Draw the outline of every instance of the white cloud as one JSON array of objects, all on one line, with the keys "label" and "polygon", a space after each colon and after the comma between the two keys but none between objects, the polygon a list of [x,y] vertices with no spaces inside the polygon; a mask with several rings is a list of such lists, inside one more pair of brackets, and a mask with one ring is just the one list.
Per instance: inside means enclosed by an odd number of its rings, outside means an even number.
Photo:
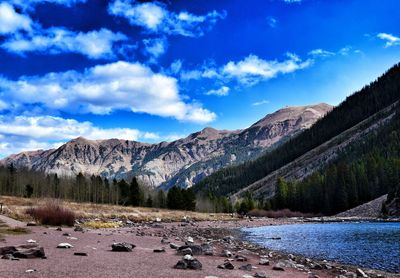
[{"label": "white cloud", "polygon": [[268,24],[271,28],[275,28],[277,24],[277,22],[278,22],[276,18],[270,16],[268,17],[267,18]]},{"label": "white cloud", "polygon": [[8,104],[5,102],[1,100],[0,101],[0,111],[4,110],[8,108]]},{"label": "white cloud", "polygon": [[225,96],[227,96],[229,94],[230,88],[226,86],[222,86],[221,88],[214,90],[216,89],[212,90],[210,90],[204,94],[208,95]]},{"label": "white cloud", "polygon": [[95,126],[89,122],[82,122],[72,119],[65,119],[60,117],[44,116],[31,117],[19,116],[12,118],[8,118],[4,116],[0,116],[0,137],[2,137],[2,143],[0,146],[0,155],[7,155],[24,151],[57,147],[61,144],[67,141],[80,136],[90,139],[97,140],[113,138],[132,140],[155,140],[160,139],[158,135],[154,133],[140,131],[136,129],[126,128],[100,128]]},{"label": "white cloud", "polygon": [[217,79],[225,82],[231,80],[235,80],[243,85],[247,85],[249,86],[254,85],[261,81],[273,78],[280,74],[286,74],[309,67],[313,63],[313,59],[301,60],[297,55],[290,53],[286,53],[286,59],[282,61],[274,60],[264,60],[255,55],[251,54],[240,61],[230,61],[224,65],[219,67],[210,66],[206,65],[201,67],[201,69],[197,70],[181,71],[181,80],[197,80],[203,78]]},{"label": "white cloud", "polygon": [[248,85],[253,85],[257,83],[262,80],[267,80],[275,77],[279,74],[284,74],[293,72],[298,70],[303,69],[311,65],[312,61],[309,59],[303,62],[296,54],[287,53],[287,59],[283,61],[271,60],[270,61],[261,59],[255,55],[249,55],[244,59],[240,61],[236,62],[231,61],[226,64],[222,69],[222,73],[225,77],[237,79],[241,84]]},{"label": "white cloud", "polygon": [[338,51],[338,55],[339,54],[343,56],[345,56],[349,55],[352,49],[352,47],[350,46],[346,46],[342,48]]},{"label": "white cloud", "polygon": [[86,33],[82,32],[77,33],[64,28],[54,27],[46,30],[42,30],[33,34],[23,35],[18,33],[0,46],[10,52],[21,54],[28,52],[43,52],[51,54],[57,54],[65,52],[79,53],[85,55],[89,58],[93,59],[104,58],[109,58],[114,56],[114,51],[113,49],[114,43],[126,40],[126,36],[120,33],[114,33],[107,29],[101,29],[97,31],[91,31]]},{"label": "white cloud", "polygon": [[205,15],[196,15],[183,11],[179,13],[168,11],[165,5],[159,2],[152,2],[140,3],[133,0],[116,0],[109,4],[108,10],[110,14],[128,19],[130,24],[136,26],[140,26],[144,28],[149,32],[156,33],[162,33],[170,35],[179,35],[193,37],[202,36],[205,30],[209,29],[215,24],[217,20],[225,18],[227,12],[219,13],[215,11],[210,12]]},{"label": "white cloud", "polygon": [[65,119],[60,117],[46,116],[29,117],[23,116],[18,116],[10,120],[3,116],[0,119],[0,134],[7,136],[20,136],[43,140],[69,140],[81,136],[86,138],[95,140],[102,139],[115,138],[131,140],[137,140],[147,134],[138,130],[126,128],[114,128],[106,129],[95,127],[91,122],[79,122],[73,119]]},{"label": "white cloud", "polygon": [[310,55],[314,57],[324,57],[322,58],[333,56],[335,55],[335,53],[330,51],[324,50],[320,48],[319,49],[315,49],[309,52],[308,55]]},{"label": "white cloud", "polygon": [[24,9],[30,9],[34,7],[35,5],[52,3],[53,4],[63,5],[69,7],[79,3],[84,3],[88,0],[9,0],[9,2],[16,6],[20,7]]},{"label": "white cloud", "polygon": [[8,34],[16,32],[21,30],[28,31],[32,31],[32,21],[27,15],[20,14],[15,11],[13,6],[6,2],[0,2],[0,34]]},{"label": "white cloud", "polygon": [[134,112],[174,118],[183,121],[206,123],[213,121],[216,117],[215,113],[209,111],[203,108],[198,104],[186,103],[179,94],[176,79],[160,74],[156,74],[149,68],[138,63],[131,63],[121,61],[110,64],[98,65],[87,69],[83,72],[70,71],[58,73],[50,73],[43,76],[22,77],[16,81],[5,79],[0,79],[0,99],[15,109],[29,105],[38,105],[48,109],[73,113],[83,113],[106,114],[116,110],[130,110]]},{"label": "white cloud", "polygon": [[159,57],[166,52],[168,45],[168,41],[164,38],[156,38],[154,39],[147,39],[143,40],[144,46],[145,46],[144,51],[146,55],[150,56],[150,62],[154,63],[155,62],[156,62]]},{"label": "white cloud", "polygon": [[271,102],[268,100],[263,100],[256,102],[252,103],[252,106],[258,106],[266,104],[268,104]]},{"label": "white cloud", "polygon": [[383,40],[386,41],[385,47],[389,47],[397,45],[400,45],[400,37],[397,37],[391,34],[385,33],[379,33],[377,36],[378,38]]},{"label": "white cloud", "polygon": [[178,59],[176,60],[175,60],[171,63],[169,71],[173,74],[178,74],[180,71],[182,67],[182,61]]}]

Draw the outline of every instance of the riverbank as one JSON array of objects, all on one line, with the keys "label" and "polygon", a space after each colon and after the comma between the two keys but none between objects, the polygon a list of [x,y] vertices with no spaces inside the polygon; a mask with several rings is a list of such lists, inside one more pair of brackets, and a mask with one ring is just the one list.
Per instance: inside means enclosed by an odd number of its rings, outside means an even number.
[{"label": "riverbank", "polygon": [[[243,219],[235,221],[205,221],[197,222],[189,219],[179,222],[164,222],[161,218],[157,221],[151,221],[144,223],[124,222],[124,227],[103,229],[82,228],[83,230],[71,228],[60,228],[38,226],[30,227],[30,233],[23,235],[7,235],[0,243],[0,248],[7,246],[16,246],[35,241],[38,246],[43,248],[47,259],[38,259],[2,260],[0,267],[0,277],[203,277],[341,277],[350,277],[358,272],[355,268],[322,262],[318,262],[267,250],[256,245],[242,240],[239,229],[243,227],[250,227],[299,223],[298,219]],[[197,270],[174,268],[186,253],[192,252],[193,258],[201,262],[201,269]],[[112,243],[126,242],[137,246],[130,252],[112,252]],[[365,270],[367,277],[400,277],[393,274],[389,274],[377,271],[370,272]],[[69,249],[56,248],[61,243],[70,243],[73,247]],[[178,251],[174,248],[189,245],[190,250]],[[87,256],[78,256],[74,253],[82,254]],[[82,222],[80,226],[85,227]]]}]

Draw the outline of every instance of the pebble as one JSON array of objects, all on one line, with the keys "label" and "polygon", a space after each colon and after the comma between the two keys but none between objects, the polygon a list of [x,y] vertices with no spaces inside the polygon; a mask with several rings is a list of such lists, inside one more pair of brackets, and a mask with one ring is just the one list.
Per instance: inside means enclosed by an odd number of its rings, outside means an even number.
[{"label": "pebble", "polygon": [[256,272],[254,277],[259,278],[267,278],[267,276],[265,272]]},{"label": "pebble", "polygon": [[88,256],[88,254],[84,252],[75,252],[74,255],[77,256]]},{"label": "pebble", "polygon": [[226,262],[222,264],[217,266],[219,267],[217,268],[223,269],[227,269],[231,270],[234,269],[234,265],[230,262]]}]

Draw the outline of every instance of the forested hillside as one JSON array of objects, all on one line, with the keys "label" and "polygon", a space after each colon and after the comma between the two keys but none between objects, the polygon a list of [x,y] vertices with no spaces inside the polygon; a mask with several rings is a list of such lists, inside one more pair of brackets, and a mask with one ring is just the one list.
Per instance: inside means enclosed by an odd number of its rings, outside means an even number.
[{"label": "forested hillside", "polygon": [[397,64],[376,80],[359,91],[350,96],[343,102],[310,128],[294,138],[291,139],[284,144],[262,156],[257,160],[239,165],[239,166],[226,168],[219,171],[206,178],[194,187],[195,192],[205,192],[219,196],[230,194],[236,192],[241,189],[264,177],[273,171],[283,166],[316,147],[355,125],[374,114],[399,100],[400,96],[400,64]]},{"label": "forested hillside", "polygon": [[[347,210],[383,195],[389,192],[387,203],[391,203],[396,197],[400,201],[400,107],[397,106],[396,113],[391,122],[377,130],[362,140],[354,143],[340,153],[334,163],[300,181],[286,181],[282,178],[278,178],[276,195],[271,205],[275,209],[288,208],[295,211],[318,213],[330,215]],[[387,213],[384,205],[382,213]]]}]

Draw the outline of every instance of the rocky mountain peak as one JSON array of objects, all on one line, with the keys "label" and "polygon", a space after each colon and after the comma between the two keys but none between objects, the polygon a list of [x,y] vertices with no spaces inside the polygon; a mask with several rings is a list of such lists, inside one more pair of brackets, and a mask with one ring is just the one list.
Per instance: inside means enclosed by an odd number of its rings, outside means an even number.
[{"label": "rocky mountain peak", "polygon": [[278,110],[276,112],[269,114],[262,119],[252,125],[255,126],[264,126],[271,125],[278,122],[283,122],[289,120],[302,118],[303,121],[309,121],[313,123],[313,119],[317,119],[323,117],[327,113],[333,109],[333,106],[325,103],[321,103],[316,105],[296,106],[288,106]]},{"label": "rocky mountain peak", "polygon": [[324,104],[296,107],[286,107],[268,115],[247,129],[234,131],[220,130],[208,127],[185,138],[170,142],[162,142],[158,144],[149,144],[126,140],[116,139],[92,140],[82,137],[75,138],[55,150],[27,152],[10,156],[0,161],[0,164],[8,165],[12,163],[18,167],[25,167],[40,171],[62,175],[75,175],[80,172],[89,175],[94,174],[109,178],[124,178],[131,175],[136,175],[151,186],[161,186],[168,188],[173,185],[190,186],[222,167],[246,161],[255,158],[267,148],[275,144],[284,138],[289,137],[310,126],[332,108],[330,105]]}]

